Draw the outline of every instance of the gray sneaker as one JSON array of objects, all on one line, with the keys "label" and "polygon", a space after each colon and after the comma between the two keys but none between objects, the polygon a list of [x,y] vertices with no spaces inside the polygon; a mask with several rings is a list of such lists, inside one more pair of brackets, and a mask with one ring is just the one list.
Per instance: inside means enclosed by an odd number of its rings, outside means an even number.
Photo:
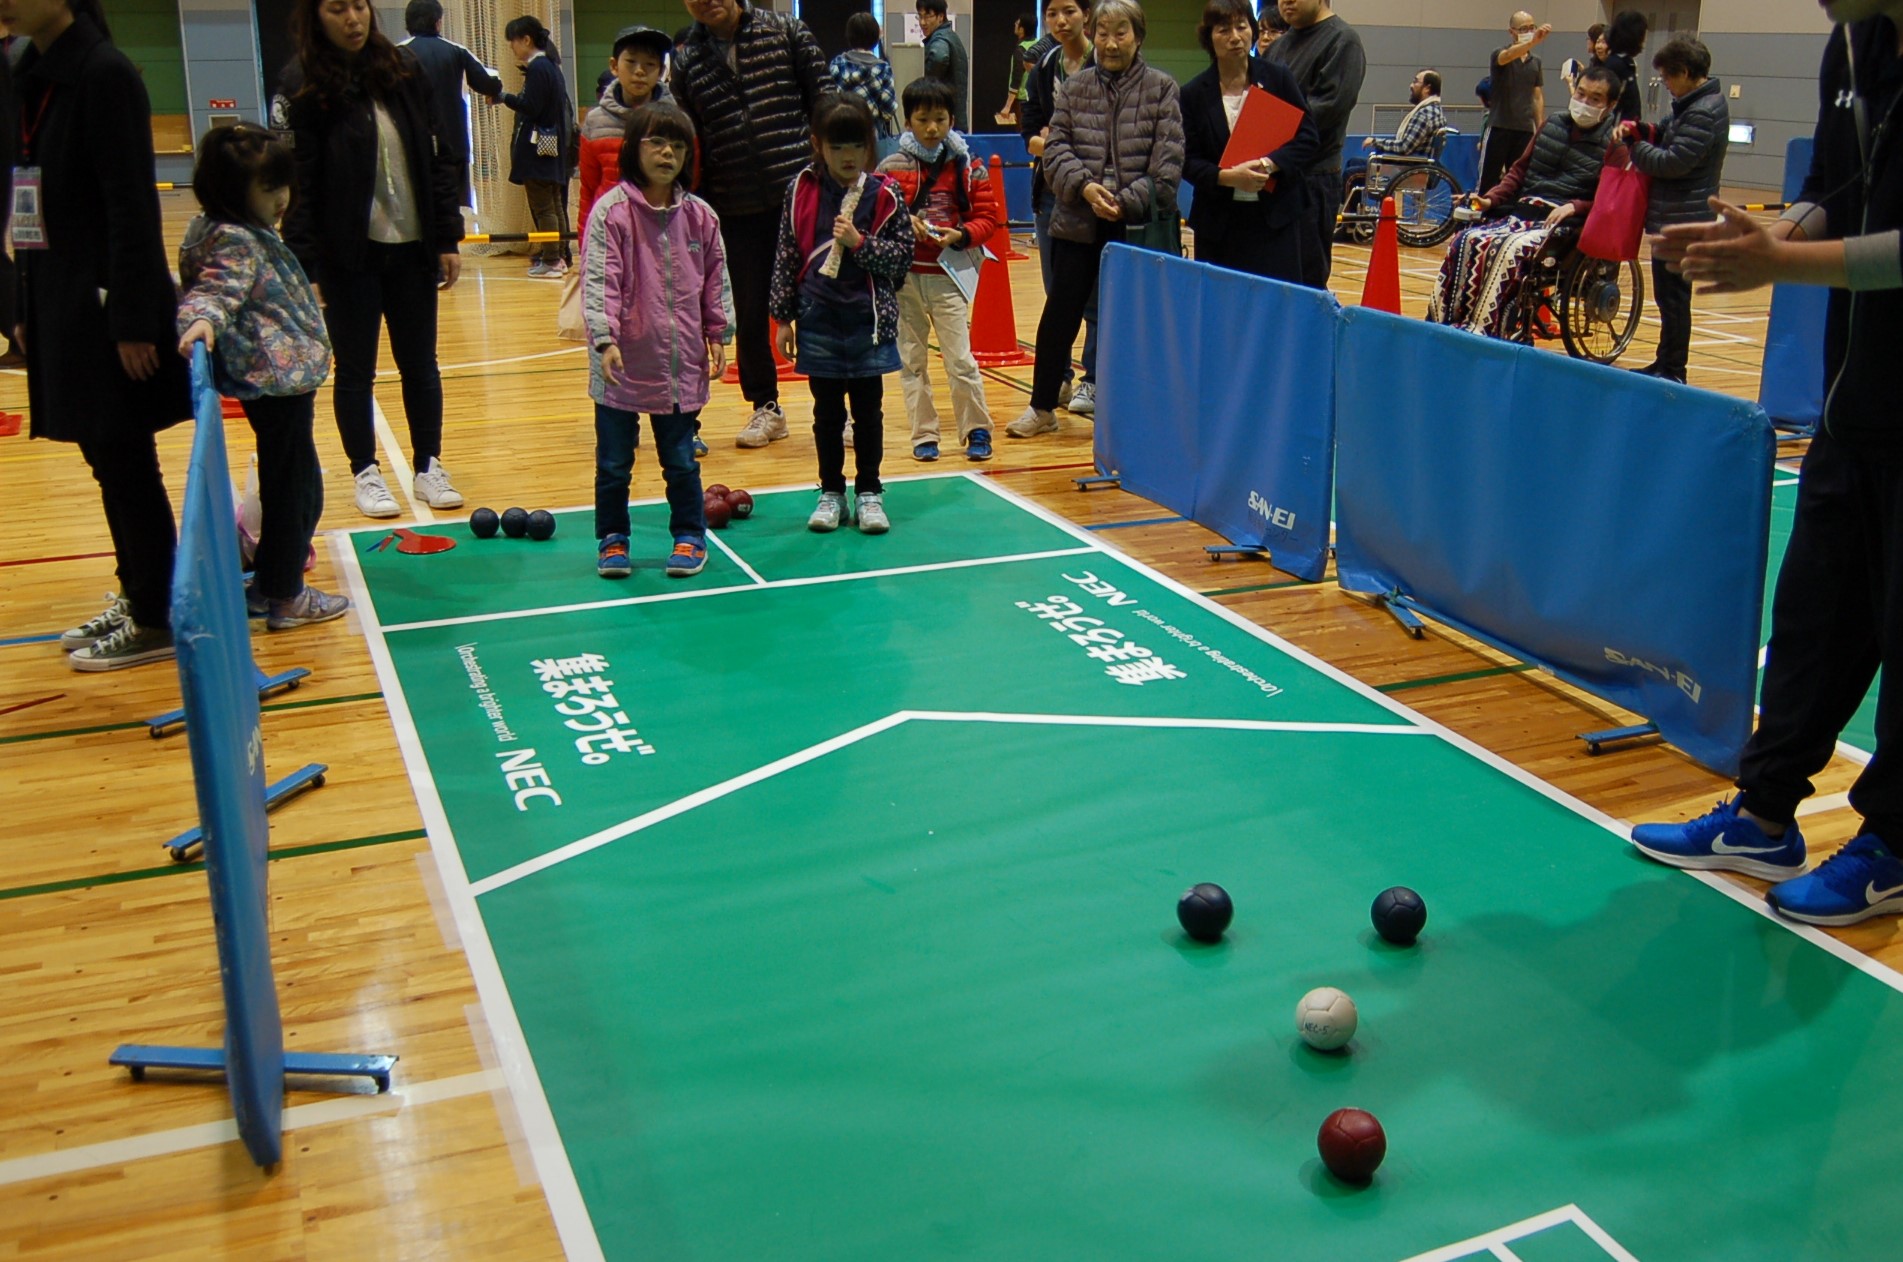
[{"label": "gray sneaker", "polygon": [[379,466],[373,464],[356,474],[354,480],[356,506],[363,515],[375,518],[388,518],[400,515],[401,510],[382,475]]},{"label": "gray sneaker", "polygon": [[425,467],[414,476],[413,486],[414,494],[432,509],[461,507],[465,500],[451,483],[447,471],[436,458],[431,458]]},{"label": "gray sneaker", "polygon": [[1015,438],[1027,438],[1047,433],[1055,433],[1059,431],[1059,422],[1052,411],[1027,408],[1020,416],[1008,424],[1005,429],[1006,434]]},{"label": "gray sneaker", "polygon": [[736,446],[743,448],[764,448],[772,442],[787,438],[789,433],[783,411],[777,403],[767,403],[756,408],[749,420],[736,437]]},{"label": "gray sneaker", "polygon": [[129,617],[108,634],[89,646],[75,651],[68,659],[73,669],[84,672],[104,672],[172,658],[175,654],[173,635],[169,628],[139,628]]},{"label": "gray sneaker", "polygon": [[1069,402],[1063,405],[1071,414],[1079,416],[1089,416],[1094,414],[1096,402],[1094,383],[1083,382],[1076,387]]},{"label": "gray sneaker", "polygon": [[856,499],[857,525],[861,533],[870,535],[886,533],[890,528],[890,521],[883,507],[882,495],[877,493],[860,494]]},{"label": "gray sneaker", "polygon": [[298,596],[285,600],[271,599],[266,627],[273,631],[286,630],[339,618],[350,609],[351,603],[347,597],[327,593],[307,585]]},{"label": "gray sneaker", "polygon": [[63,633],[58,641],[62,649],[70,653],[86,648],[110,634],[130,619],[129,604],[122,594],[111,594],[105,609],[101,613],[84,623]]},{"label": "gray sneaker", "polygon": [[822,491],[807,524],[809,529],[816,532],[831,532],[838,528],[844,516],[845,503],[843,493]]},{"label": "gray sneaker", "polygon": [[1057,402],[1058,408],[1067,408],[1075,392],[1075,383],[1072,379],[1067,377],[1059,387]]}]

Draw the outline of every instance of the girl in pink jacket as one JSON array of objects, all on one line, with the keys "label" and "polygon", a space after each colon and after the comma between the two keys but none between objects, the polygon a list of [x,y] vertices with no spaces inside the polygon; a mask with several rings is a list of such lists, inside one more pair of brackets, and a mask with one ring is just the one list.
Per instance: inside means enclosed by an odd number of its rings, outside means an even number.
[{"label": "girl in pink jacket", "polygon": [[731,303],[717,216],[707,203],[687,192],[695,136],[692,122],[680,108],[656,101],[632,112],[619,155],[620,180],[596,199],[583,237],[582,307],[590,344],[590,392],[596,415],[596,524],[599,575],[613,579],[630,575],[628,501],[641,412],[647,412],[664,476],[673,545],[665,567],[671,577],[700,573],[706,559],[704,495],[693,449],[697,419],[709,396],[709,382],[725,369],[725,342],[731,338]]}]

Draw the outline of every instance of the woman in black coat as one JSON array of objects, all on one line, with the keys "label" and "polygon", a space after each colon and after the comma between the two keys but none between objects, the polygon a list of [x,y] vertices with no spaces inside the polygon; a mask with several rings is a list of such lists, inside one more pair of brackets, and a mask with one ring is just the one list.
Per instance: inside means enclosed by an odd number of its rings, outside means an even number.
[{"label": "woman in black coat", "polygon": [[1648,32],[1648,20],[1642,12],[1626,10],[1615,15],[1607,30],[1605,38],[1610,53],[1603,63],[1621,77],[1622,87],[1615,111],[1622,121],[1639,121],[1642,116],[1642,97],[1636,59],[1643,49]]},{"label": "woman in black coat", "polygon": [[[521,66],[525,82],[521,94],[501,93],[497,99],[517,113],[511,144],[511,182],[524,186],[536,232],[565,232],[568,170],[573,151],[574,119],[563,76],[550,51],[550,32],[532,15],[511,19],[504,33]],[[564,242],[544,243],[535,254],[529,274],[533,276],[561,276],[566,270],[567,249]]]},{"label": "woman in black coat", "polygon": [[286,106],[297,171],[297,193],[282,234],[321,293],[334,356],[333,408],[354,479],[357,508],[370,517],[393,517],[402,512],[383,477],[377,457],[372,395],[380,325],[387,324],[413,450],[415,498],[433,509],[463,504],[441,463],[443,397],[436,353],[439,285],[446,290],[460,277],[460,165],[452,146],[442,143],[434,120],[431,88],[414,60],[381,35],[368,0],[300,0],[292,16],[303,84]]},{"label": "woman in black coat", "polygon": [[[1214,64],[1183,87],[1181,102],[1185,139],[1184,177],[1195,189],[1189,220],[1198,261],[1300,284],[1305,171],[1318,150],[1319,138],[1295,78],[1286,67],[1256,58],[1257,21],[1247,0],[1208,0],[1196,34]],[[1223,168],[1219,163],[1248,90],[1253,85],[1305,112],[1293,138],[1263,159]]]},{"label": "woman in black coat", "polygon": [[[27,180],[16,184],[14,237],[19,275],[18,333],[26,352],[32,437],[76,443],[99,484],[122,590],[104,613],[60,637],[75,670],[110,670],[174,656],[169,609],[177,527],[158,461],[154,435],[191,414],[185,362],[170,352],[178,301],[165,251],[156,185],[149,99],[135,66],[112,44],[96,0],[71,0],[70,4],[20,6],[12,30],[31,43],[16,65],[21,169],[40,173],[37,196]],[[26,200],[38,202],[39,224],[24,213]],[[30,245],[37,225],[44,245]]]}]

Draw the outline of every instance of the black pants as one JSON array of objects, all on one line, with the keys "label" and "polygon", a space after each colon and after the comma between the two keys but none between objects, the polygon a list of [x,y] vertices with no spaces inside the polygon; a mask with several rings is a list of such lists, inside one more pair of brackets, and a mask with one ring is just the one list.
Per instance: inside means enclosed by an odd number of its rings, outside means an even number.
[{"label": "black pants", "polygon": [[1686,278],[1671,270],[1661,261],[1654,259],[1651,266],[1654,296],[1660,314],[1661,332],[1654,363],[1659,369],[1668,371],[1682,379],[1686,375],[1691,331],[1692,285]]},{"label": "black pants", "polygon": [[808,377],[814,401],[813,428],[822,490],[844,494],[844,430],[849,408],[854,427],[855,491],[860,494],[881,494],[880,467],[883,445],[883,378],[878,376],[855,378]]},{"label": "black pants", "polygon": [[1301,283],[1311,288],[1326,289],[1332,269],[1332,248],[1337,216],[1340,210],[1342,177],[1340,168],[1326,171],[1310,171],[1304,179],[1304,190],[1307,200],[1304,221],[1308,226],[1301,237]]},{"label": "black pants", "polygon": [[165,487],[152,433],[142,428],[130,427],[108,436],[78,444],[100,488],[103,509],[115,553],[120,587],[129,602],[133,621],[141,627],[170,629],[169,615],[177,532],[171,501]]},{"label": "black pants", "polygon": [[1236,227],[1224,236],[1206,241],[1201,234],[1196,238],[1196,260],[1233,270],[1294,283],[1302,283],[1303,243],[1309,230],[1309,218],[1304,215],[1284,224],[1272,227],[1257,223]]},{"label": "black pants", "polygon": [[315,393],[263,398],[241,402],[256,439],[262,523],[253,567],[256,589],[267,598],[284,600],[296,597],[304,588],[304,567],[324,503],[323,482],[313,438]]},{"label": "black pants", "polygon": [[766,212],[722,217],[720,226],[734,306],[736,354],[742,392],[748,403],[755,407],[778,400],[778,380],[771,342],[768,296],[779,224],[778,212]]},{"label": "black pants", "polygon": [[1884,667],[1878,700],[1875,754],[1850,790],[1850,804],[1891,848],[1903,850],[1903,681],[1903,454],[1848,448],[1820,431],[1803,461],[1794,528],[1776,585],[1758,728],[1743,753],[1738,781],[1745,810],[1780,824],[1793,820],[1797,805],[1814,790],[1809,778],[1826,765],[1842,730],[1862,702],[1880,665]]},{"label": "black pants", "polygon": [[438,257],[423,243],[391,245],[370,242],[362,270],[332,269],[322,279],[326,321],[334,352],[333,401],[339,432],[354,475],[377,462],[372,402],[380,326],[387,324],[411,440],[414,465],[420,471],[441,454],[443,398],[437,358]]},{"label": "black pants", "polygon": [[1492,127],[1488,130],[1484,150],[1481,156],[1481,171],[1478,185],[1474,192],[1483,195],[1498,184],[1506,171],[1519,159],[1533,139],[1535,132]]},{"label": "black pants", "polygon": [[1071,353],[1087,309],[1095,295],[1100,261],[1106,244],[1124,239],[1123,226],[1100,221],[1095,239],[1087,244],[1054,237],[1050,241],[1052,275],[1050,290],[1037,328],[1031,406],[1046,411],[1055,409],[1060,387],[1071,370]]},{"label": "black pants", "polygon": [[[527,180],[524,184],[531,218],[536,232],[563,232],[566,227],[566,183],[553,181]],[[530,252],[544,263],[552,264],[565,257],[566,242],[557,241],[539,245]]]}]

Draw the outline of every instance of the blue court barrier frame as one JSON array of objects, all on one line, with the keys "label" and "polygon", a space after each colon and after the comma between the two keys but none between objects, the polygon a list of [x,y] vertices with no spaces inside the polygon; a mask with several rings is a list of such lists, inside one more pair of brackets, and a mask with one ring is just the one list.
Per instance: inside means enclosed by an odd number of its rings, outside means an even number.
[{"label": "blue court barrier frame", "polygon": [[1389,597],[1650,719],[1664,737],[1705,766],[1732,775],[1752,728],[1775,440],[1768,416],[1753,403],[1377,311],[1345,310],[1337,360],[1337,558],[1339,583],[1347,590]]},{"label": "blue court barrier frame", "polygon": [[[1774,286],[1761,365],[1759,402],[1775,422],[1784,427],[1804,430],[1813,429],[1821,417],[1824,389],[1823,343],[1829,289],[1823,287],[1782,284]],[[1782,194],[1785,202],[1797,201],[1810,166],[1814,139],[1797,136],[1787,143]]]},{"label": "blue court barrier frame", "polygon": [[1278,569],[1318,582],[1326,569],[1334,454],[1334,354],[1340,304],[1326,293],[1119,244],[1106,248],[1100,278],[1103,328],[1142,329],[1141,335],[1105,342],[1121,349],[1102,358],[1093,455],[1099,470],[1112,471],[1125,488],[1176,511],[1238,544],[1269,553]]},{"label": "blue court barrier frame", "polygon": [[227,1081],[240,1138],[258,1166],[275,1166],[282,1158],[282,1114],[286,1075],[362,1076],[387,1091],[395,1056],[286,1054],[270,956],[267,857],[268,832],[260,708],[257,696],[220,408],[202,346],[193,352],[193,395],[196,424],[174,575],[172,621],[194,783],[205,839],[205,855],[226,1016],[224,1047],[218,1050],[123,1044],[109,1060],[130,1068],[135,1081],[154,1068],[223,1072]]}]

